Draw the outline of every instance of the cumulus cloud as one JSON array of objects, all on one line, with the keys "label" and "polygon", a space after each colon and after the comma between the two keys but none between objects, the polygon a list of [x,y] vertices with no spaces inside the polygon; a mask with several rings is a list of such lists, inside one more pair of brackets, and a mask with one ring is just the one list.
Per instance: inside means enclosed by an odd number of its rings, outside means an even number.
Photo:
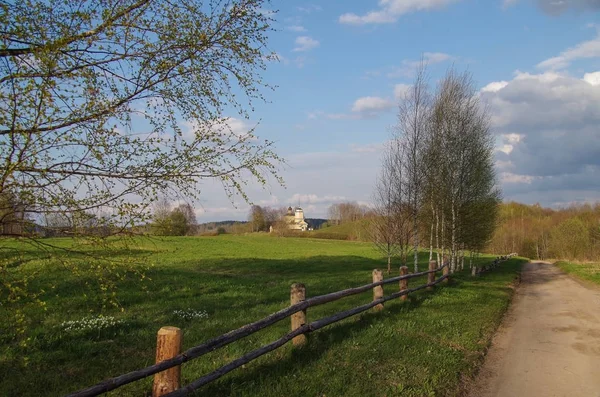
[{"label": "cumulus cloud", "polygon": [[391,109],[395,104],[391,101],[385,98],[370,96],[365,97],[361,97],[355,101],[352,107],[352,112],[358,113],[369,114],[374,114]]},{"label": "cumulus cloud", "polygon": [[[517,72],[512,81],[490,83],[481,92],[481,97],[489,106],[494,130],[498,138],[496,157],[499,174],[506,198],[531,202],[543,202],[547,205],[593,197],[600,199],[600,148],[600,89],[598,72],[586,73],[582,78],[551,72],[533,74]],[[545,196],[550,191],[552,196]]]},{"label": "cumulus cloud", "polygon": [[372,24],[379,24],[394,23],[403,15],[413,12],[440,9],[449,4],[461,1],[459,0],[379,0],[379,8],[362,15],[358,15],[354,13],[345,13],[339,17],[339,22],[345,24],[359,25]]},{"label": "cumulus cloud", "polygon": [[308,36],[300,36],[296,38],[295,43],[296,47],[292,50],[295,52],[304,52],[309,51],[319,46],[320,42]]},{"label": "cumulus cloud", "polygon": [[600,85],[600,72],[594,72],[592,73],[585,73],[584,76],[583,80],[590,84],[594,86],[596,86]]},{"label": "cumulus cloud", "polygon": [[508,82],[504,81],[500,81],[498,82],[494,82],[490,83],[482,88],[480,92],[496,92],[502,89],[508,85]]},{"label": "cumulus cloud", "polygon": [[[600,34],[595,38],[581,43],[564,51],[557,56],[548,59],[541,62],[537,65],[538,68],[544,70],[558,70],[567,68],[574,61],[582,59],[596,58],[600,56]],[[598,2],[600,5],[600,0]]]}]

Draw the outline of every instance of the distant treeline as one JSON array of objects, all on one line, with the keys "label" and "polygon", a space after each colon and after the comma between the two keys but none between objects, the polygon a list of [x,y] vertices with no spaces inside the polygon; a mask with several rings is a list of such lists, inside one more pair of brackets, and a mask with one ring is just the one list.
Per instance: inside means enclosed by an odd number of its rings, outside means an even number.
[{"label": "distant treeline", "polygon": [[600,261],[600,203],[593,204],[575,205],[562,209],[553,209],[543,208],[539,205],[528,205],[511,202],[500,205],[500,211],[499,224],[488,247],[488,252],[518,252],[521,256],[543,260],[547,258],[586,261]]}]

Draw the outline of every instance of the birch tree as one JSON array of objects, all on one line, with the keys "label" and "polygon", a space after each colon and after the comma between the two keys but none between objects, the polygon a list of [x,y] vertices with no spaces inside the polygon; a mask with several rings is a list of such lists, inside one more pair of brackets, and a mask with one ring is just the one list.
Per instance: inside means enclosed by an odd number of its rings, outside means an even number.
[{"label": "birch tree", "polygon": [[397,124],[394,128],[394,139],[403,146],[400,164],[402,171],[402,183],[406,198],[405,203],[412,220],[412,232],[411,239],[413,246],[414,271],[418,272],[418,248],[420,243],[419,232],[419,217],[422,212],[422,202],[426,190],[425,181],[426,174],[425,169],[426,138],[428,133],[431,110],[430,96],[428,92],[426,70],[423,62],[419,67],[413,84],[401,99],[399,104]]},{"label": "birch tree", "polygon": [[36,216],[56,212],[84,212],[99,208],[110,214],[111,222],[131,225],[150,216],[149,204],[167,189],[192,199],[198,197],[197,183],[206,178],[219,179],[227,193],[247,199],[244,187],[251,180],[265,184],[268,174],[277,178],[278,159],[270,143],[257,140],[251,127],[245,132],[232,131],[228,124],[229,116],[248,117],[254,101],[263,101],[263,91],[270,88],[262,79],[262,72],[273,55],[267,49],[271,18],[265,11],[269,0],[232,0],[171,2],[163,0],[31,0],[21,2],[3,2],[0,8],[0,149],[0,194],[11,191]]},{"label": "birch tree", "polygon": [[[447,240],[449,244],[452,271],[457,270],[459,251],[468,243],[477,248],[483,246],[482,241],[490,240],[497,215],[497,206],[499,202],[499,192],[496,185],[493,157],[494,146],[489,124],[489,115],[479,101],[470,74],[466,73],[459,74],[450,69],[439,85],[432,113],[432,128],[438,148],[436,150],[439,174],[434,180],[442,181],[441,193],[444,217],[448,220]],[[470,227],[478,229],[477,237],[467,232]],[[442,226],[442,242],[446,232]]]},{"label": "birch tree", "polygon": [[[264,101],[264,93],[272,88],[263,79],[263,71],[275,56],[267,49],[272,21],[268,0],[189,0],[181,2],[161,0],[25,0],[0,2],[0,171],[0,197],[10,195],[20,206],[11,205],[9,200],[0,200],[0,213],[7,219],[18,218],[22,207],[37,223],[45,217],[60,214],[70,219],[84,219],[85,214],[101,212],[104,216],[96,218],[117,235],[151,219],[151,205],[165,192],[176,192],[177,196],[193,200],[200,196],[199,184],[207,178],[219,181],[230,198],[248,200],[245,186],[249,183],[264,185],[269,177],[282,184],[278,171],[280,161],[271,142],[259,140],[250,126],[245,132],[231,129],[231,117],[248,119],[256,103]],[[0,318],[15,318],[19,331],[25,314],[11,311],[11,303],[36,300],[27,291],[34,275],[21,273],[21,269],[11,265],[21,262],[8,249],[0,264],[0,296],[8,297],[0,308]],[[90,277],[111,297],[114,280],[128,273],[102,263],[91,265],[91,259],[71,266],[85,266]],[[112,261],[113,257],[107,254],[103,260]]]}]

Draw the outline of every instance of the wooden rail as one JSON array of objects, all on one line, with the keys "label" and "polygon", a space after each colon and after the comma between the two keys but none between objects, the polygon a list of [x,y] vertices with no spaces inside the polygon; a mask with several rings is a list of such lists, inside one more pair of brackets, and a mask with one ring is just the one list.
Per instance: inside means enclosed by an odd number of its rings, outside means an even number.
[{"label": "wooden rail", "polygon": [[[294,340],[294,345],[306,344],[306,335],[326,326],[371,309],[382,310],[384,302],[402,297],[404,299],[411,293],[427,288],[432,290],[435,285],[448,280],[450,276],[448,264],[438,267],[435,261],[431,261],[427,271],[407,274],[409,269],[402,267],[400,276],[382,280],[380,276],[381,272],[376,269],[373,273],[373,283],[306,299],[304,299],[304,284],[293,284],[291,294],[291,305],[262,319],[212,339],[176,355],[179,350],[168,349],[172,358],[164,357],[164,353],[157,348],[157,364],[106,380],[88,388],[69,394],[68,397],[97,396],[132,382],[160,373],[160,381],[155,377],[153,396],[184,396],[245,364]],[[168,369],[177,367],[177,371],[171,371],[176,377],[180,376],[179,365],[213,351],[259,331],[288,317],[292,317],[292,331],[266,346],[260,347],[204,376],[182,388],[179,388],[179,379],[164,379]],[[365,292],[371,289],[375,294],[372,302],[306,324],[306,309]],[[408,289],[408,279],[428,276],[428,283]],[[387,296],[383,296],[383,285],[399,282],[399,291]],[[436,279],[434,274],[443,270],[443,275]],[[502,258],[507,259],[517,254],[512,254]],[[179,340],[173,343],[182,343]]]},{"label": "wooden rail", "polygon": [[472,275],[475,276],[493,269],[497,268],[501,263],[506,261],[513,257],[519,255],[516,253],[512,253],[507,255],[498,257],[493,261],[485,265],[481,266],[474,266],[472,269]]}]

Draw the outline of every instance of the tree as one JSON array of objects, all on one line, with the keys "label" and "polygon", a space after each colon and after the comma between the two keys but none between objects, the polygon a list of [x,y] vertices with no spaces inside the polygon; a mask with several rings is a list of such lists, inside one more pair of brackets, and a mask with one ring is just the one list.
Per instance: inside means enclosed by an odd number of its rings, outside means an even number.
[{"label": "tree", "polygon": [[399,203],[399,188],[401,185],[398,180],[398,174],[399,168],[396,167],[397,153],[392,140],[386,147],[383,155],[381,171],[377,180],[373,197],[374,209],[374,213],[370,220],[370,237],[376,249],[386,256],[387,260],[387,273],[391,274],[391,266],[392,258],[397,255],[400,250],[398,237],[400,232],[398,203]]},{"label": "tree", "polygon": [[182,211],[180,207],[173,210],[169,216],[170,226],[169,235],[176,236],[183,236],[187,235],[190,227],[186,214]]},{"label": "tree", "polygon": [[406,199],[412,220],[412,234],[414,271],[418,273],[419,221],[419,217],[422,212],[422,203],[426,189],[425,184],[425,166],[426,140],[429,129],[431,111],[430,98],[428,91],[425,64],[421,63],[419,67],[413,84],[406,92],[399,105],[398,114],[398,121],[394,129],[394,138],[402,147],[402,155],[398,164],[402,169],[402,179],[398,182],[405,185],[402,190],[406,193]]},{"label": "tree", "polygon": [[185,219],[185,222],[187,226],[187,230],[185,234],[195,234],[197,231],[197,227],[198,225],[195,211],[193,207],[190,203],[185,203],[180,205],[175,209],[182,213]]},{"label": "tree", "polygon": [[248,219],[252,227],[252,231],[255,232],[264,231],[266,228],[266,221],[265,210],[261,206],[257,205],[252,205],[250,211]]},{"label": "tree", "polygon": [[[36,222],[58,213],[71,220],[84,213],[103,213],[97,220],[114,233],[131,230],[150,219],[152,203],[164,192],[175,192],[178,197],[196,199],[199,195],[198,183],[207,178],[218,180],[232,200],[238,195],[247,201],[245,184],[255,182],[264,185],[269,174],[281,183],[277,170],[280,159],[274,152],[272,142],[257,140],[253,128],[241,133],[230,128],[231,116],[248,118],[255,103],[264,100],[263,92],[271,87],[262,80],[262,72],[275,56],[267,50],[272,21],[267,0],[190,0],[183,2],[160,0],[29,0],[0,3],[0,129],[0,195],[13,194]],[[27,279],[5,261],[20,262],[9,255],[0,264],[0,296],[10,296],[10,303],[28,298]],[[71,266],[86,266],[108,296],[112,296],[110,276],[116,279],[137,270],[105,266],[114,256],[106,254],[99,265],[92,266],[89,254],[85,264],[72,262]],[[18,325],[22,323],[23,313],[13,315]],[[109,245],[110,240],[93,239],[97,243]],[[8,302],[0,310],[11,310]],[[94,250],[96,256],[106,251]],[[47,245],[31,240],[42,247]]]},{"label": "tree", "polygon": [[228,194],[246,197],[244,186],[251,176],[264,185],[266,173],[276,175],[278,159],[270,143],[257,141],[252,130],[242,134],[231,130],[225,112],[235,110],[243,117],[249,117],[241,98],[246,97],[250,104],[263,98],[261,89],[268,88],[260,74],[273,55],[266,51],[271,18],[264,10],[268,0],[245,0],[172,2],[164,0],[34,0],[25,2],[2,3],[0,51],[0,155],[3,165],[0,175],[0,192],[16,192],[34,215],[86,211],[99,208],[114,215],[109,218],[113,223],[133,225],[149,216],[149,203],[157,200],[159,192],[171,189],[183,196],[197,198],[197,183],[204,178],[219,179]]},{"label": "tree", "polygon": [[161,236],[165,236],[170,235],[171,225],[171,220],[170,216],[171,212],[171,204],[167,197],[163,196],[154,203],[153,206],[152,233]]},{"label": "tree", "polygon": [[432,109],[432,125],[430,130],[433,135],[429,140],[433,146],[428,151],[430,156],[435,156],[436,166],[431,166],[428,181],[439,185],[428,188],[436,192],[439,199],[438,207],[435,211],[442,214],[442,248],[447,240],[450,246],[451,266],[452,271],[456,270],[460,256],[466,246],[472,249],[480,249],[491,239],[496,222],[500,193],[496,186],[496,177],[494,167],[494,143],[490,128],[490,116],[481,105],[470,74],[466,73],[458,74],[451,69],[440,82]]},{"label": "tree", "polygon": [[364,218],[367,209],[355,202],[341,202],[343,203],[332,204],[328,209],[328,219],[331,225],[335,224],[337,225],[358,220]]}]

